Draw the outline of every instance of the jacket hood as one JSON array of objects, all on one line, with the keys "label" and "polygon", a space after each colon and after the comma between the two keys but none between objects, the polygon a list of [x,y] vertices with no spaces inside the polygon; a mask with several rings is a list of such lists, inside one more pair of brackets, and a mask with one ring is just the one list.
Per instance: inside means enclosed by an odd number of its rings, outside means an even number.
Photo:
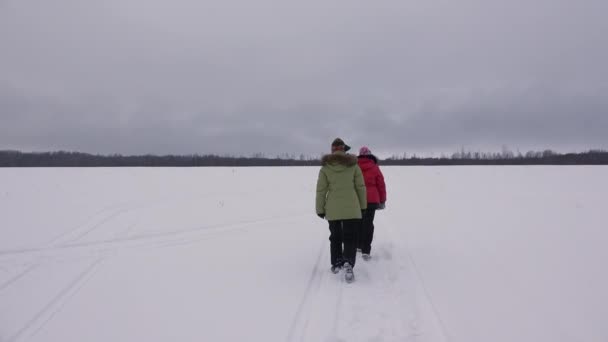
[{"label": "jacket hood", "polygon": [[377,165],[378,164],[378,160],[376,156],[369,154],[371,155],[364,155],[358,156],[358,162],[360,167],[365,170],[369,169]]},{"label": "jacket hood", "polygon": [[331,154],[328,154],[322,157],[322,165],[329,167],[337,171],[338,170],[345,169],[357,165],[357,159],[355,156],[338,151]]}]

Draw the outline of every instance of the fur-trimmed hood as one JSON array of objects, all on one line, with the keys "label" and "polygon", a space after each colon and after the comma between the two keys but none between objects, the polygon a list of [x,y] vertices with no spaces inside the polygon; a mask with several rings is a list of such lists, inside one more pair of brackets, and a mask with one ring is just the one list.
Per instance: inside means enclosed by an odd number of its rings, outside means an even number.
[{"label": "fur-trimmed hood", "polygon": [[339,167],[351,167],[357,165],[357,157],[340,151],[338,151],[331,154],[328,154],[322,157],[322,166]]}]

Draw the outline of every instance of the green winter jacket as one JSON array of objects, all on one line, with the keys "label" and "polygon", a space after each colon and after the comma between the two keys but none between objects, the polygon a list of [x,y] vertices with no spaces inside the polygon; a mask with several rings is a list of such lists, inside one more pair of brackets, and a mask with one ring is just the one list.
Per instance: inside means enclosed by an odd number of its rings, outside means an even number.
[{"label": "green winter jacket", "polygon": [[316,191],[316,210],[317,214],[325,214],[327,220],[361,219],[361,210],[367,208],[366,189],[363,176],[355,156],[347,154],[341,151],[337,151],[331,154],[325,155],[322,159],[322,167],[319,173]]}]

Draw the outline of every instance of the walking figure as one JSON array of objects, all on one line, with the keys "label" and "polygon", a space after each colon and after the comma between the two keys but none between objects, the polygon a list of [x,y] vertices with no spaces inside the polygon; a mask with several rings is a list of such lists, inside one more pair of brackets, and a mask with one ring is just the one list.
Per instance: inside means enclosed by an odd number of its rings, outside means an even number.
[{"label": "walking figure", "polygon": [[375,211],[384,209],[386,200],[386,188],[383,175],[378,165],[378,159],[372,153],[368,147],[364,146],[360,148],[358,159],[358,164],[362,171],[366,187],[367,199],[367,208],[363,211],[361,228],[358,237],[358,249],[360,249],[362,254],[362,258],[366,261],[370,260],[371,256],[371,248],[374,232],[374,223]]},{"label": "walking figure", "polygon": [[336,138],[331,145],[331,154],[325,155],[322,159],[322,165],[318,177],[316,189],[316,214],[323,219],[327,219],[329,223],[330,237],[331,271],[336,274],[344,267],[346,282],[354,281],[354,268],[356,260],[356,254],[357,232],[360,227],[362,215],[362,210],[366,209],[367,204],[365,184],[362,173],[355,156],[346,153],[350,148],[342,139]]}]

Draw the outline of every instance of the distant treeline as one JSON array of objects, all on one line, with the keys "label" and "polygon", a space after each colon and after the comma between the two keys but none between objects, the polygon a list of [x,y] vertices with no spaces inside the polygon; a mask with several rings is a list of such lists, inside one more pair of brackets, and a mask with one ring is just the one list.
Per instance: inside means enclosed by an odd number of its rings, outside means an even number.
[{"label": "distant treeline", "polygon": [[541,151],[531,151],[524,154],[519,153],[515,154],[510,151],[504,150],[500,153],[472,152],[467,152],[463,151],[455,153],[449,157],[443,156],[438,158],[434,157],[417,157],[414,155],[410,157],[406,155],[400,156],[394,156],[382,161],[382,165],[408,165],[412,166],[455,165],[608,165],[608,151],[598,150],[592,150],[587,152],[562,154],[549,150]]},{"label": "distant treeline", "polygon": [[[249,157],[241,157],[210,155],[166,155],[162,156],[150,155],[129,156],[117,155],[98,155],[76,152],[67,152],[63,151],[38,153],[25,153],[17,151],[0,151],[0,167],[236,167],[259,166],[320,166],[320,159],[308,157],[302,155],[298,158],[288,155],[272,158],[259,154]],[[525,154],[515,154],[509,151],[497,153],[469,152],[462,151],[455,153],[449,157],[422,157],[402,155],[393,157],[380,161],[381,165],[425,166],[456,165],[608,165],[608,151],[592,150],[587,152],[562,154],[547,150],[540,152],[531,151]]]},{"label": "distant treeline", "polygon": [[241,157],[210,155],[147,155],[125,156],[117,154],[113,155],[95,155],[86,153],[58,151],[59,152],[26,153],[15,151],[0,151],[0,167],[209,167],[216,166],[220,167],[255,166],[311,166],[320,164],[319,159],[306,158],[302,155],[299,160],[292,156],[268,158],[260,154],[250,157]]}]

